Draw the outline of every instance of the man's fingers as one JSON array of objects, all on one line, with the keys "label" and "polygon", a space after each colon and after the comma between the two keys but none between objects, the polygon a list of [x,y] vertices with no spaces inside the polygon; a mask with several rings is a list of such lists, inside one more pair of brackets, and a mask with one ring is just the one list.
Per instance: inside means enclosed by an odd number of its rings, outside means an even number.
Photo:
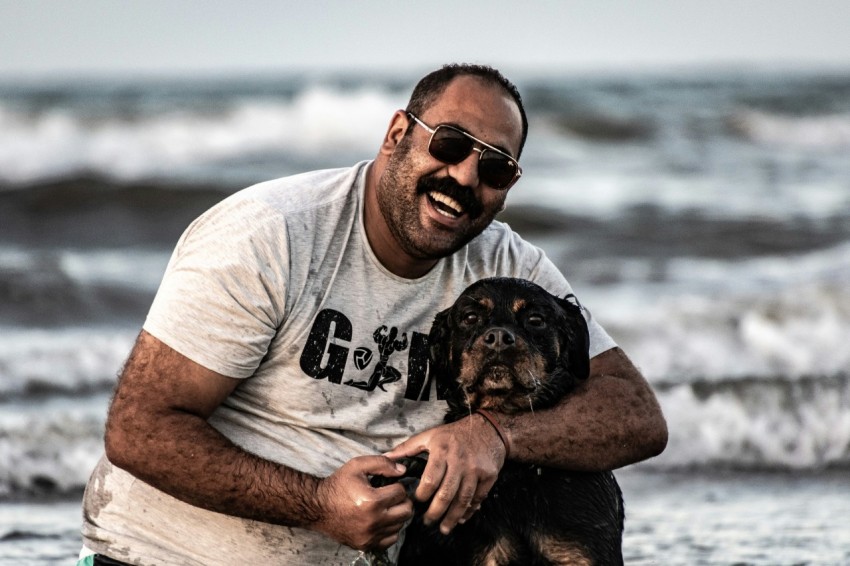
[{"label": "man's fingers", "polygon": [[355,458],[352,462],[357,462],[358,470],[365,475],[378,475],[386,477],[398,477],[404,474],[406,468],[401,464],[395,462],[385,456],[377,455],[375,456],[366,456]]},{"label": "man's fingers", "polygon": [[462,518],[458,522],[458,524],[461,525],[465,523],[476,513],[480,510],[481,506],[478,504],[473,503],[469,508]]},{"label": "man's fingers", "polygon": [[473,476],[467,476],[461,483],[457,491],[449,508],[440,524],[440,529],[443,534],[448,534],[469,511],[473,506],[473,502],[477,489],[477,479]]},{"label": "man's fingers", "polygon": [[415,493],[415,498],[420,501],[426,501],[432,498],[437,492],[443,482],[447,467],[445,460],[436,458],[429,458],[428,462],[424,469]]},{"label": "man's fingers", "polygon": [[488,495],[490,490],[494,484],[494,482],[483,482],[478,484],[476,491],[469,506],[461,518],[457,523],[462,524],[468,520],[480,509],[481,505]]},{"label": "man's fingers", "polygon": [[413,517],[413,505],[411,501],[405,494],[403,489],[396,485],[385,488],[381,488],[381,490],[393,488],[397,488],[400,493],[401,500],[397,503],[388,504],[381,517],[376,524],[370,548],[384,549],[392,545],[398,540],[400,531],[403,527],[405,523]]},{"label": "man's fingers", "polygon": [[[408,501],[408,505],[398,505],[387,509],[377,521],[372,530],[371,541],[367,546],[371,547],[375,547],[377,542],[391,538],[398,537],[399,533],[407,521],[412,518],[413,514],[412,505]],[[379,544],[376,546],[385,547]]]},{"label": "man's fingers", "polygon": [[427,451],[427,440],[430,431],[410,437],[383,455],[392,460],[397,460],[403,457],[415,456]]},{"label": "man's fingers", "polygon": [[[446,467],[438,488],[434,495],[430,505],[423,518],[427,525],[443,518],[450,509],[454,510],[458,518],[450,520],[453,526],[471,501],[474,495],[477,478],[468,476],[465,480],[462,475]],[[459,512],[458,507],[462,508]]]}]

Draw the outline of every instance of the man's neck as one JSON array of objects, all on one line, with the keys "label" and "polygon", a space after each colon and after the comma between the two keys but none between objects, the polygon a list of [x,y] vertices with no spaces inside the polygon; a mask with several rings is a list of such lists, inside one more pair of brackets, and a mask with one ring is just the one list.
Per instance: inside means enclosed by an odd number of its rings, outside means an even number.
[{"label": "man's neck", "polygon": [[377,182],[379,174],[376,170],[376,165],[373,161],[367,168],[364,193],[364,225],[368,242],[374,254],[384,267],[397,276],[409,279],[414,279],[424,276],[435,266],[438,260],[414,258],[404,251],[390,230],[381,212],[377,197]]}]

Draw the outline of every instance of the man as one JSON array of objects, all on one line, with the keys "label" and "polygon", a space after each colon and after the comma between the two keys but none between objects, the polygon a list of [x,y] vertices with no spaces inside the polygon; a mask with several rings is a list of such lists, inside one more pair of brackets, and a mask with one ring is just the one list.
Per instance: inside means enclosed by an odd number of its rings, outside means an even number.
[{"label": "man", "polygon": [[[84,542],[87,550],[131,564],[350,564],[362,549],[396,549],[400,530],[412,514],[412,504],[399,484],[372,489],[369,475],[398,476],[404,471],[393,459],[425,451],[430,457],[415,497],[433,500],[426,516],[447,532],[473,514],[493,484],[506,456],[506,445],[496,428],[479,415],[441,426],[445,405],[437,397],[427,373],[427,333],[433,317],[474,280],[493,275],[525,277],[562,296],[571,291],[567,282],[542,252],[493,219],[520,173],[518,161],[528,126],[518,91],[495,70],[481,66],[447,66],[425,77],[415,88],[408,109],[394,113],[376,159],[349,169],[315,172],[261,184],[228,198],[195,221],[179,241],[144,326],[123,371],[108,415],[105,455],[91,476],[84,503]],[[590,314],[592,375],[581,390],[553,410],[511,417],[496,415],[516,459],[576,469],[612,469],[656,455],[666,444],[666,426],[651,388]]]}]

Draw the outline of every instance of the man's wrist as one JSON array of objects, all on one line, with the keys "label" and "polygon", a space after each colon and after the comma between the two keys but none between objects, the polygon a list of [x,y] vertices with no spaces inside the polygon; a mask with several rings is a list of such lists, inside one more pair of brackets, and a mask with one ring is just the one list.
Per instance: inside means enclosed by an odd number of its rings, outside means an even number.
[{"label": "man's wrist", "polygon": [[509,459],[512,449],[512,441],[509,433],[489,411],[482,409],[477,409],[475,412],[483,417],[494,429],[503,443],[505,450],[505,460]]},{"label": "man's wrist", "polygon": [[305,474],[304,480],[299,491],[303,498],[303,519],[301,525],[295,525],[312,530],[322,530],[322,525],[327,522],[334,496],[335,487],[330,477],[321,478]]}]

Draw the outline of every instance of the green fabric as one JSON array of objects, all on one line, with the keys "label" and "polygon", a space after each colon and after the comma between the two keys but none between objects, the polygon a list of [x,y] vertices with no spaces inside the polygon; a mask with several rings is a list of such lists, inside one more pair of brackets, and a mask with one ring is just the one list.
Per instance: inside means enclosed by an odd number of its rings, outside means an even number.
[{"label": "green fabric", "polygon": [[94,564],[94,555],[90,555],[80,560],[76,563],[76,566],[93,566]]}]

